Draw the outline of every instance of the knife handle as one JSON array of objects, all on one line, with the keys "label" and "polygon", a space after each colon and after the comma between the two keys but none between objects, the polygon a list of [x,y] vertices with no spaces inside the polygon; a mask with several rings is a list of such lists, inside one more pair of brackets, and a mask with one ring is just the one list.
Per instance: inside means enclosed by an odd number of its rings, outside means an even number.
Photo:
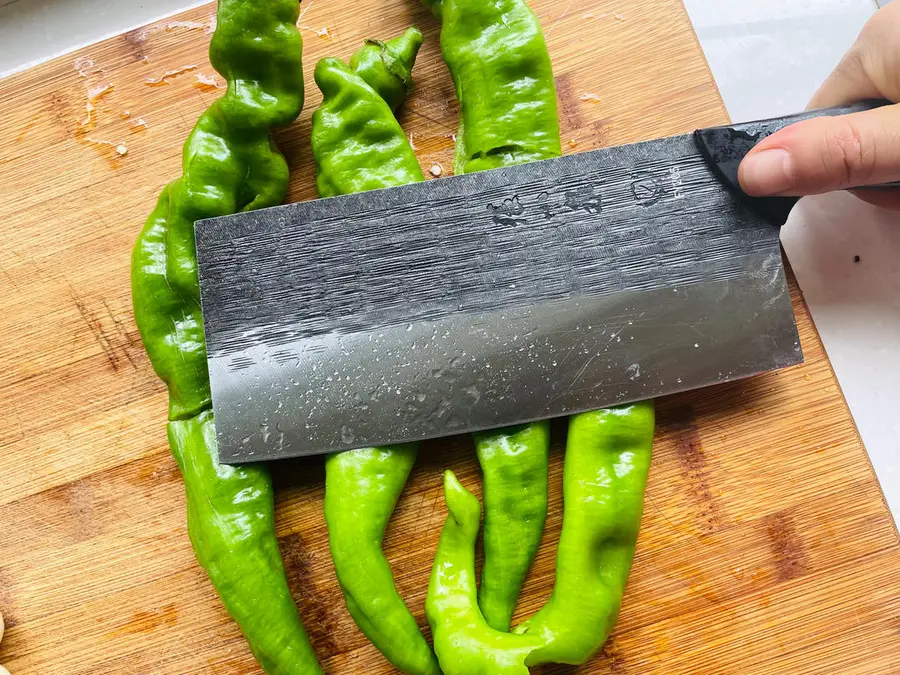
[{"label": "knife handle", "polygon": [[[875,109],[892,103],[885,100],[869,100],[847,105],[814,110],[769,119],[697,130],[693,136],[700,152],[709,163],[713,171],[722,182],[745,201],[749,207],[779,227],[783,225],[799,197],[751,197],[741,189],[738,179],[738,167],[743,159],[759,142],[778,131],[794,123],[814,118],[840,116]],[[900,183],[889,183],[864,187],[877,188],[899,187]]]}]

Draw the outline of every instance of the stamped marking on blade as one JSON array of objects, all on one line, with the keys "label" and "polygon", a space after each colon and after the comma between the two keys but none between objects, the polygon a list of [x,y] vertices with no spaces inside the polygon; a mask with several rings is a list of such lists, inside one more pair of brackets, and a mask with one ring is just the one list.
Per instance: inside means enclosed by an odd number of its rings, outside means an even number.
[{"label": "stamped marking on blade", "polygon": [[782,267],[777,229],[744,210],[715,180],[688,137],[679,137],[414,185],[298,204],[198,223],[197,238],[213,397],[221,455],[226,461],[248,461],[419,439],[555,416],[730,380],[798,362],[802,358]]}]

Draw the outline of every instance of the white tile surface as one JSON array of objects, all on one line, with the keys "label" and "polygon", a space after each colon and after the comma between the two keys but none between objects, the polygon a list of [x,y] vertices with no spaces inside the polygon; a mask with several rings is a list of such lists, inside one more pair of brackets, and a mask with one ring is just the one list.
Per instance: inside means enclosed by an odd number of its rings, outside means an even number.
[{"label": "white tile surface", "polygon": [[900,511],[900,333],[900,216],[863,203],[848,194],[833,194],[801,200],[782,233],[782,241],[824,342],[832,364],[872,460],[886,497],[896,520]]},{"label": "white tile surface", "polygon": [[[802,202],[783,232],[783,241],[895,517],[900,513],[900,217],[858,203],[849,195],[834,195]],[[732,118],[746,120],[802,110],[817,86],[852,42],[875,7],[874,0],[684,0]],[[189,0],[116,0],[0,0],[0,75],[202,3]]]},{"label": "white tile surface", "polygon": [[[801,201],[782,233],[782,240],[895,518],[900,514],[900,215],[873,208],[844,193]],[[817,87],[851,45],[876,6],[871,0],[812,0],[804,2],[777,0],[684,0],[732,119],[751,120],[802,110]]]},{"label": "white tile surface", "polygon": [[749,120],[795,112],[803,109],[817,87],[833,68],[839,58],[853,42],[866,21],[876,9],[872,0],[814,0],[807,2],[776,0],[686,0],[685,3],[726,105],[734,119]]},{"label": "white tile surface", "polygon": [[0,77],[80,47],[163,18],[193,6],[204,4],[209,0],[152,0],[145,2],[128,0],[0,0]]}]

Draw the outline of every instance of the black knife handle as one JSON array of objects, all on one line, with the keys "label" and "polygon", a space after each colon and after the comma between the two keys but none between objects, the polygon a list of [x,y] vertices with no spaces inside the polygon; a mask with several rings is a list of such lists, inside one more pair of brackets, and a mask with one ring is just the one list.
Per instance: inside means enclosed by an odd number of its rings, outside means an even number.
[{"label": "black knife handle", "polygon": [[[750,150],[765,138],[794,123],[819,117],[834,117],[874,109],[892,103],[885,100],[869,100],[843,106],[813,110],[797,114],[756,121],[697,130],[693,135],[701,153],[710,164],[717,177],[744,200],[748,206],[778,226],[783,225],[799,197],[751,197],[741,189],[738,179],[738,167]],[[890,183],[870,187],[898,187],[900,183]]]}]

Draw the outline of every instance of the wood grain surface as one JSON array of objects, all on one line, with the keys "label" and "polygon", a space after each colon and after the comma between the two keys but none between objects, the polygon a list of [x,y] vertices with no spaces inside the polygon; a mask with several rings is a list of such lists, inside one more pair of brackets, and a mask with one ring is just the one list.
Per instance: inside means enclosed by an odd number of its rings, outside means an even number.
[{"label": "wood grain surface", "polygon": [[[0,660],[14,675],[100,673],[256,673],[259,669],[194,558],[187,539],[181,479],[165,441],[166,394],[150,368],[131,316],[129,250],[162,185],[179,174],[180,147],[200,112],[218,95],[206,55],[213,6],[205,6],[75,52],[0,82],[0,544],[0,607],[9,628],[0,648]],[[618,627],[600,655],[584,668],[544,668],[541,673],[900,673],[900,550],[897,532],[801,295],[792,288],[807,363],[799,368],[659,401],[659,426],[638,552]],[[679,0],[532,0],[548,38],[556,72],[564,147],[571,152],[681,132],[726,121],[726,113]],[[315,197],[308,119],[321,97],[311,82],[314,63],[328,54],[348,58],[364,37],[391,37],[413,22],[427,34],[416,71],[417,87],[401,116],[424,167],[449,172],[457,109],[450,79],[439,56],[437,23],[412,0],[313,1],[304,10],[308,102],[300,122],[276,134],[293,168],[290,201]],[[392,670],[353,624],[343,604],[329,558],[322,508],[323,463],[317,459],[275,465],[279,536],[294,593],[317,651],[329,673],[386,673]],[[401,593],[422,623],[427,577],[445,509],[440,490],[441,468],[454,467],[465,484],[480,494],[474,450],[466,437],[426,444],[388,533],[386,547]],[[557,424],[551,470],[551,508],[546,536],[517,613],[522,618],[539,608],[552,587],[554,547],[561,523],[562,427]]]}]

